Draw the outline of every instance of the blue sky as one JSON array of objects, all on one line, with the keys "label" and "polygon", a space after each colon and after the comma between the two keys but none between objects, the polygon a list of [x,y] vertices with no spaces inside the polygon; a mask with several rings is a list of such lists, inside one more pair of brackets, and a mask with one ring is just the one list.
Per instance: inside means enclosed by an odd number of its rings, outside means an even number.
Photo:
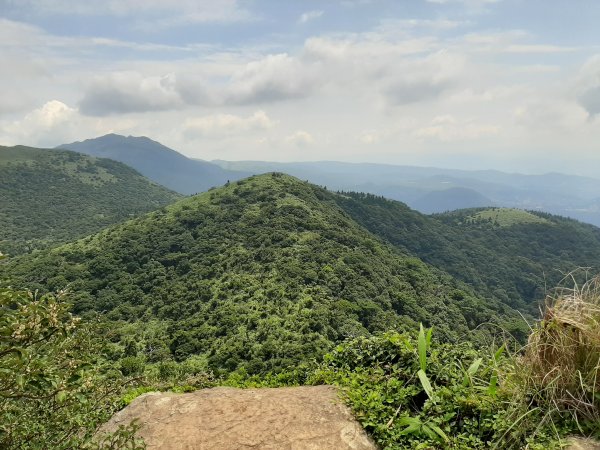
[{"label": "blue sky", "polygon": [[205,159],[322,160],[366,161],[464,168],[489,168],[530,173],[558,171],[596,176],[600,155],[600,34],[597,30],[600,2],[593,0],[454,0],[204,1],[116,0],[94,1],[44,0],[0,0],[0,51],[2,94],[0,98],[0,144],[51,146],[113,132],[129,135],[146,135],[188,155]]}]

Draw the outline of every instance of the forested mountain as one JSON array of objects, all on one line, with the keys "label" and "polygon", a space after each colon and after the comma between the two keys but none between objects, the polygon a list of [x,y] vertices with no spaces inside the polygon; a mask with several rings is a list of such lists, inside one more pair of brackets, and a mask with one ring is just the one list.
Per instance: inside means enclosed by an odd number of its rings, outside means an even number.
[{"label": "forested mountain", "polygon": [[0,253],[18,254],[68,241],[100,230],[105,227],[171,203],[182,196],[153,183],[126,165],[110,160],[96,158],[68,151],[59,151],[17,146],[13,147],[0,147]]},{"label": "forested mountain", "polygon": [[471,329],[489,321],[517,331],[521,330],[516,312],[499,302],[475,295],[470,288],[403,251],[382,242],[351,219],[341,208],[340,196],[289,176],[275,173],[242,180],[181,201],[155,212],[112,227],[90,237],[50,250],[11,259],[0,267],[2,283],[42,290],[70,289],[75,313],[103,312],[107,321],[143,321],[144,325],[127,328],[147,361],[173,357],[180,361],[193,354],[203,355],[215,371],[245,370],[256,373],[285,368],[316,357],[344,338],[393,329],[415,329],[419,322],[435,325],[437,336],[450,341],[465,339]]},{"label": "forested mountain", "polygon": [[231,171],[209,162],[189,158],[161,144],[146,137],[123,136],[115,134],[109,134],[104,136],[79,142],[62,145],[58,147],[102,158],[108,158],[125,163],[153,181],[182,194],[193,194],[205,191],[211,187],[219,186],[227,182],[246,177],[249,173],[242,171]]},{"label": "forested mountain", "polygon": [[441,269],[472,286],[480,295],[491,296],[514,307],[536,313],[538,309],[538,301],[543,299],[547,288],[556,286],[567,273],[582,267],[592,268],[592,274],[600,269],[600,228],[573,220],[542,213],[502,208],[485,208],[461,210],[445,214],[426,216],[412,210],[404,204],[368,194],[345,193],[335,198],[336,202],[355,220],[374,234],[390,242],[402,250],[408,252]]},{"label": "forested mountain", "polygon": [[514,207],[541,211],[573,218],[600,226],[600,205],[598,197],[600,190],[600,179],[556,173],[529,175],[489,170],[464,170],[368,163],[350,163],[329,161],[286,163],[255,161],[213,161],[221,167],[232,170],[239,170],[256,174],[272,171],[280,171],[317,184],[326,186],[330,189],[370,193],[401,201],[423,213],[438,213],[460,208],[488,206]]}]

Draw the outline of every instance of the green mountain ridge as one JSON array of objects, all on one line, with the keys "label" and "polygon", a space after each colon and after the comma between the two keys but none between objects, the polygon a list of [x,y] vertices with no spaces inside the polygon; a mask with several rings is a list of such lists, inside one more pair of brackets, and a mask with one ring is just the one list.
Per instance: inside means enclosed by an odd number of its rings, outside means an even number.
[{"label": "green mountain ridge", "polygon": [[9,254],[17,254],[66,242],[100,230],[105,227],[163,206],[182,197],[178,194],[151,182],[126,165],[110,160],[92,157],[68,151],[60,151],[16,146],[12,147],[0,147],[0,251]]},{"label": "green mountain ridge", "polygon": [[280,173],[251,177],[178,202],[167,207],[55,249],[11,259],[0,268],[1,283],[43,290],[70,289],[76,313],[102,312],[114,323],[155,321],[161,331],[152,350],[142,336],[148,325],[140,326],[130,334],[148,360],[156,358],[156,345],[162,345],[161,355],[181,360],[195,354],[204,356],[215,371],[245,370],[254,374],[291,367],[317,357],[345,338],[394,329],[413,329],[421,322],[435,326],[439,337],[452,341],[468,338],[475,327],[488,322],[520,330],[517,312],[495,300],[478,298],[469,287],[407,253],[399,251],[367,232],[338,207],[339,195]]}]

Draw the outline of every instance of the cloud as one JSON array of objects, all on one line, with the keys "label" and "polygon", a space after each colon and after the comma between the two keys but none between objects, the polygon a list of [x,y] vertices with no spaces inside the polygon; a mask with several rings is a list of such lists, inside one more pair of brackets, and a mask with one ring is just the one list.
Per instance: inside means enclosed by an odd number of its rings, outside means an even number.
[{"label": "cloud", "polygon": [[506,47],[505,51],[508,53],[557,53],[572,52],[578,50],[573,47],[559,46],[553,45],[529,44],[531,45],[523,44],[514,44]]},{"label": "cloud", "polygon": [[584,110],[570,99],[562,98],[549,98],[535,97],[521,103],[513,112],[513,117],[516,124],[529,133],[555,133],[558,131],[564,135],[575,130],[580,130],[581,125],[585,124],[586,118],[586,114]]},{"label": "cloud", "polygon": [[183,125],[183,131],[186,136],[193,137],[227,137],[254,131],[267,130],[275,126],[276,122],[270,119],[264,111],[259,110],[247,117],[243,117],[231,114],[218,114],[194,118],[186,119]]},{"label": "cloud", "polygon": [[290,135],[285,138],[285,142],[292,144],[299,147],[303,147],[308,146],[314,143],[315,141],[312,135],[304,130],[299,130],[294,133]]},{"label": "cloud", "polygon": [[166,110],[180,107],[183,103],[176,89],[176,79],[174,74],[170,74],[160,77],[143,77],[140,73],[130,72],[121,72],[103,76],[96,77],[88,87],[79,105],[80,109],[83,114],[94,116],[102,116],[117,114]]},{"label": "cloud", "polygon": [[185,24],[214,22],[221,23],[228,23],[251,20],[255,17],[246,9],[241,6],[239,0],[220,0],[216,2],[209,0],[179,0],[175,2],[167,2],[163,0],[89,0],[83,1],[61,0],[26,0],[10,1],[6,3],[7,12],[46,15],[115,16],[115,17],[132,18],[134,23],[162,28]]},{"label": "cloud", "polygon": [[320,18],[324,13],[324,11],[320,10],[314,10],[303,13],[299,18],[297,23],[304,24],[310,21]]},{"label": "cloud", "polygon": [[77,110],[57,100],[52,100],[47,102],[42,106],[34,110],[27,114],[20,120],[10,122],[0,123],[0,133],[7,141],[5,144],[17,142],[21,143],[38,144],[45,141],[45,138],[49,135],[62,137],[70,135],[71,131],[77,127]]},{"label": "cloud", "polygon": [[418,138],[433,138],[442,141],[455,141],[474,140],[489,136],[498,134],[501,128],[496,125],[477,123],[474,119],[460,120],[451,115],[442,115],[432,119],[431,123],[427,126],[416,129],[413,134]]},{"label": "cloud", "polygon": [[457,84],[464,67],[465,61],[463,56],[442,51],[424,58],[406,61],[393,71],[393,76],[390,76],[381,92],[389,104],[396,106],[431,100],[438,98]]},{"label": "cloud", "polygon": [[303,61],[298,58],[283,54],[269,55],[262,59],[248,63],[239,71],[232,76],[229,86],[225,94],[224,103],[242,104],[270,102],[294,98],[306,97],[311,94],[318,84],[319,80],[318,67],[309,61]]},{"label": "cloud", "polygon": [[600,55],[594,55],[584,64],[579,73],[577,83],[577,98],[580,105],[587,111],[589,115],[593,117],[600,114]]}]

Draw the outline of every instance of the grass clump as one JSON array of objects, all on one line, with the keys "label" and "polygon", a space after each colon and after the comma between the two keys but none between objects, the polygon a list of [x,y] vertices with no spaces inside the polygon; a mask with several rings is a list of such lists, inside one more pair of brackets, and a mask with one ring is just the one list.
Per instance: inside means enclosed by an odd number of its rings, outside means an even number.
[{"label": "grass clump", "polygon": [[523,382],[531,392],[535,393],[534,401],[547,409],[569,415],[582,431],[598,433],[600,421],[600,380],[598,372],[600,365],[600,277],[595,277],[580,286],[575,282],[574,288],[561,288],[548,298],[543,319],[532,331],[522,359],[522,365],[527,368]]}]

